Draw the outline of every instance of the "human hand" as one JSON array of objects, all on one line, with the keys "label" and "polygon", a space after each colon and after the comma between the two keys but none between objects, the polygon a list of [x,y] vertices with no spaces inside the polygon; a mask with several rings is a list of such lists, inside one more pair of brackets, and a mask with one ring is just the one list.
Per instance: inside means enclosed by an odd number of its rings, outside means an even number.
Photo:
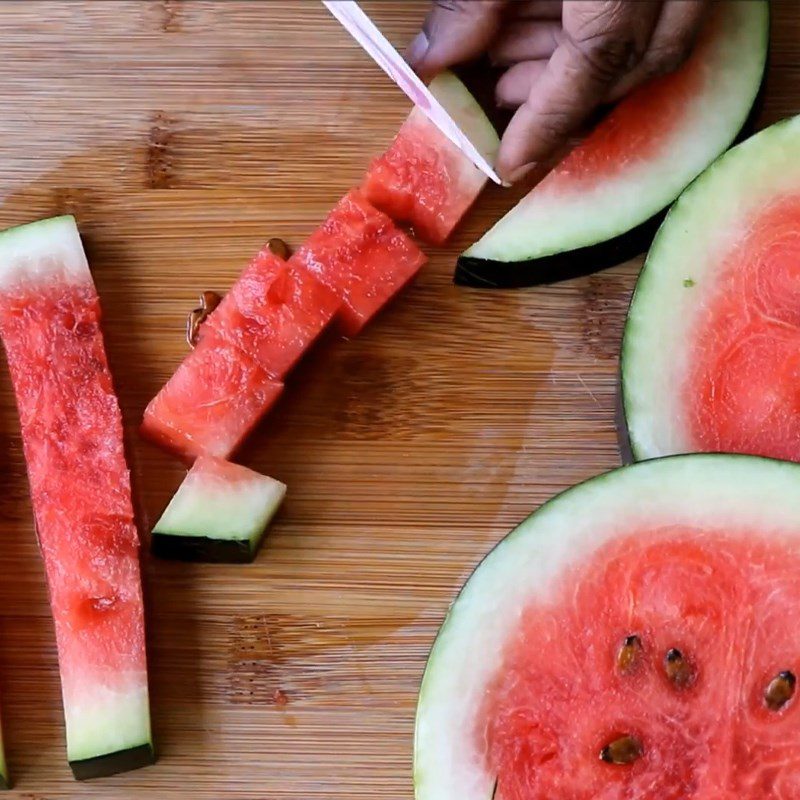
[{"label": "human hand", "polygon": [[497,103],[517,109],[503,136],[496,164],[498,175],[510,182],[517,180],[550,155],[581,126],[600,103],[616,100],[649,78],[674,70],[689,55],[708,4],[707,0],[457,0],[435,0],[421,32],[407,50],[408,61],[423,78],[429,78],[446,68],[488,52],[492,61],[507,68],[496,86]]}]

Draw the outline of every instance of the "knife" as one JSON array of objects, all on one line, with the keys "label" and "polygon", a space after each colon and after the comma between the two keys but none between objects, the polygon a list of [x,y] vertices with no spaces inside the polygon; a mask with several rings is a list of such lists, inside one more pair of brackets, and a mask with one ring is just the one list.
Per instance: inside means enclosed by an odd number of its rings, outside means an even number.
[{"label": "knife", "polygon": [[442,133],[454,144],[483,172],[498,185],[503,183],[490,165],[413,70],[354,0],[322,0],[323,4],[372,58]]}]

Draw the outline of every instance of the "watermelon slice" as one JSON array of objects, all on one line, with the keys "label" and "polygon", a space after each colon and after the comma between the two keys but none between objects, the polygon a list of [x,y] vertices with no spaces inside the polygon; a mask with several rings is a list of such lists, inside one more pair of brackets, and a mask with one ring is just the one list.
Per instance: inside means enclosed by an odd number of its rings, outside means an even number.
[{"label": "watermelon slice", "polygon": [[287,487],[280,482],[246,468],[217,458],[201,456],[196,461],[152,531],[151,549],[156,556],[192,561],[233,562],[248,562],[253,560],[268,525],[284,498]]},{"label": "watermelon slice", "polygon": [[797,387],[800,380],[800,116],[766,129],[726,154],[695,182],[676,203],[657,236],[637,284],[625,329],[622,358],[622,394],[632,453],[638,459],[689,451],[745,452],[800,461],[800,407]]},{"label": "watermelon slice", "polygon": [[[415,106],[402,126],[389,149],[372,163],[362,186],[363,193],[372,204],[399,222],[409,223],[420,238],[432,244],[443,244],[486,184],[486,176]],[[497,133],[479,105],[460,80],[450,72],[444,72],[432,80],[429,89],[489,162],[493,164],[499,145]]]},{"label": "watermelon slice", "polygon": [[208,318],[201,331],[213,331],[220,339],[229,341],[255,362],[274,379],[282,379],[333,317],[340,305],[338,298],[305,271],[273,254],[267,244],[247,267],[219,306]]},{"label": "watermelon slice", "polygon": [[675,73],[655,79],[628,96],[556,168],[458,260],[456,283],[489,287],[513,287],[547,282],[609,266],[641,253],[648,245],[663,211],[695,177],[732,143],[745,124],[758,94],[765,67],[768,47],[768,4],[760,0],[735,0],[716,4],[700,41],[687,63]]},{"label": "watermelon slice", "polygon": [[143,607],[138,554],[140,540],[134,523],[129,475],[124,456],[122,420],[108,368],[100,328],[100,306],[73,217],[65,216],[14,228],[0,234],[0,333],[6,350],[18,406],[37,532],[46,570],[57,639],[66,726],[68,758],[76,778],[89,778],[138,767],[153,761],[148,699]]},{"label": "watermelon slice", "polygon": [[370,205],[357,190],[353,190],[340,200],[323,223],[294,255],[289,263],[303,266],[318,280],[339,297],[342,303],[339,313],[339,319],[343,332],[349,336],[355,336],[381,308],[414,277],[426,260],[425,256],[408,236],[396,227],[390,218]]},{"label": "watermelon slice", "polygon": [[277,399],[283,387],[232,343],[221,338],[213,331],[205,331],[195,349],[187,356],[167,383],[146,408],[140,432],[155,443],[189,461],[200,455],[209,455],[227,459]]},{"label": "watermelon slice", "polygon": [[623,800],[759,800],[800,797],[800,706],[795,694],[800,652],[800,465],[739,455],[700,454],[644,462],[593,479],[549,501],[495,548],[470,578],[447,616],[431,653],[420,693],[416,727],[415,776],[417,800]]}]

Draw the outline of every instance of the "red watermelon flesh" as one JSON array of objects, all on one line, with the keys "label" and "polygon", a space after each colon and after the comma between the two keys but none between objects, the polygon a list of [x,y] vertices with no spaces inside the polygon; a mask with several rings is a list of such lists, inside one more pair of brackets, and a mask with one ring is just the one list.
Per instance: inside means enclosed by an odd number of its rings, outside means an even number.
[{"label": "red watermelon flesh", "polygon": [[141,431],[147,438],[190,461],[201,454],[227,458],[238,446],[280,395],[283,385],[273,379],[255,362],[231,342],[223,339],[212,330],[203,333],[200,341],[145,410]]},{"label": "red watermelon flesh", "polygon": [[800,195],[789,195],[775,199],[749,222],[747,229],[732,243],[720,269],[716,294],[710,299],[695,329],[695,352],[684,392],[693,436],[699,450],[742,452],[800,461],[800,271]]},{"label": "red watermelon flesh", "polygon": [[[789,609],[800,608],[800,557],[779,541],[770,544],[758,536],[733,539],[681,527],[656,531],[634,531],[599,550],[590,560],[564,576],[551,604],[527,609],[514,636],[506,645],[502,665],[488,689],[475,733],[491,774],[498,775],[496,800],[617,800],[623,798],[642,800],[758,800],[800,797],[800,713],[794,698],[778,711],[768,710],[763,695],[772,678],[786,669],[800,675],[800,631]],[[634,736],[641,746],[641,757],[628,764],[606,763],[599,756],[605,746],[623,736]],[[666,676],[665,654],[676,647],[690,666],[689,682],[680,688]],[[631,669],[623,672],[618,662],[622,643],[635,634],[642,645]]]},{"label": "red watermelon flesh", "polygon": [[340,305],[338,298],[305,271],[276,257],[266,245],[247,267],[219,306],[210,316],[203,327],[203,332],[213,331],[219,338],[230,342],[256,363],[273,378],[280,379],[286,374],[333,317]]},{"label": "red watermelon flesh", "polygon": [[0,331],[7,354],[17,400],[37,531],[45,564],[58,645],[69,759],[77,778],[106,774],[152,762],[142,597],[138,559],[139,541],[133,515],[129,475],[124,456],[122,419],[113,388],[99,326],[100,306],[72,216],[60,217],[0,233]]},{"label": "red watermelon flesh", "polygon": [[427,259],[412,240],[396,227],[390,218],[370,205],[357,190],[353,190],[340,200],[322,224],[290,260],[289,264],[302,265],[318,280],[340,298],[342,305],[338,313],[342,329],[348,336],[356,335],[373,316],[398,292],[411,280]]},{"label": "red watermelon flesh", "polygon": [[[368,201],[397,221],[409,223],[420,238],[433,244],[443,244],[486,184],[486,176],[415,106],[387,151],[372,162],[361,188]],[[488,160],[492,162],[498,146],[497,134],[481,109],[464,85],[450,72],[435,77],[430,86],[431,91],[457,121]]]}]

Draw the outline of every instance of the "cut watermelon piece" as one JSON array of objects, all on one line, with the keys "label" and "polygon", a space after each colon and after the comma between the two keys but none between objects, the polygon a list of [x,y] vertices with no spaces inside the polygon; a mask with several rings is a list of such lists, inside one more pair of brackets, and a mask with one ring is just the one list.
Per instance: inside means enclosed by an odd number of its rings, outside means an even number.
[{"label": "cut watermelon piece", "polygon": [[57,640],[66,726],[68,757],[75,776],[82,779],[106,775],[151,763],[154,759],[150,728],[138,534],[134,523],[129,475],[124,456],[122,420],[106,359],[100,328],[99,303],[73,217],[65,216],[14,228],[0,234],[0,327],[17,399],[37,532],[46,570]]},{"label": "cut watermelon piece", "polygon": [[800,116],[767,129],[727,153],[690,187],[674,206],[656,238],[637,285],[625,329],[622,358],[622,395],[632,454],[638,459],[689,451],[745,452],[800,461],[800,406],[797,386],[800,379]]},{"label": "cut watermelon piece", "polygon": [[145,410],[141,433],[155,443],[189,461],[202,454],[227,459],[281,394],[284,385],[275,381],[257,364],[232,343],[221,338],[212,330],[203,332],[199,344],[184,360],[170,379]]},{"label": "cut watermelon piece", "polygon": [[639,254],[648,245],[663,211],[683,189],[738,137],[756,100],[766,64],[769,31],[768,4],[759,0],[734,0],[716,5],[703,36],[686,64],[675,73],[655,79],[626,97],[557,167],[458,260],[456,283],[489,287],[511,287],[543,283],[607,267]]},{"label": "cut watermelon piece", "polygon": [[283,378],[330,321],[340,306],[338,298],[305,271],[277,257],[266,245],[247,267],[219,306],[208,318],[201,330],[201,337],[211,330],[221,339],[228,341],[242,351],[275,380]]},{"label": "cut watermelon piece", "polygon": [[[369,202],[399,222],[409,223],[417,235],[425,241],[434,244],[443,244],[485,185],[487,178],[425,115],[418,107],[414,107],[387,151],[372,162],[361,189]],[[449,71],[435,77],[428,87],[489,163],[493,163],[499,146],[497,133],[479,105],[461,81]]]},{"label": "cut watermelon piece", "polygon": [[447,616],[431,653],[421,689],[416,724],[415,777],[417,800],[556,800],[622,800],[758,800],[800,797],[800,709],[794,687],[800,671],[800,631],[795,620],[800,608],[800,465],[745,456],[705,454],[654,460],[606,474],[563,493],[545,505],[496,547],[470,578]]},{"label": "cut watermelon piece", "polygon": [[200,456],[196,461],[152,531],[151,550],[159,557],[193,561],[230,562],[249,562],[253,560],[269,523],[281,504],[286,492],[286,486],[278,481],[249,469],[220,459]]},{"label": "cut watermelon piece", "polygon": [[357,190],[353,190],[340,200],[323,223],[288,262],[302,266],[343,301],[338,316],[345,335],[354,336],[398,292],[411,280],[427,259],[412,240],[396,227],[390,218],[370,205]]}]

